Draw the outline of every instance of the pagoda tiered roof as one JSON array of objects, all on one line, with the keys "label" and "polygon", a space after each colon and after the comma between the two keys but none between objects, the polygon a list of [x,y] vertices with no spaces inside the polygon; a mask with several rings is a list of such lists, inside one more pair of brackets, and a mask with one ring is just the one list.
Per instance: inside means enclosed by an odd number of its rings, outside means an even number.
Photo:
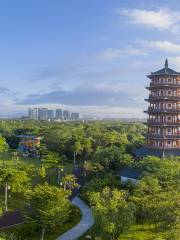
[{"label": "pagoda tiered roof", "polygon": [[165,63],[164,68],[152,73],[147,76],[151,79],[150,84],[147,88],[149,91],[149,95],[148,99],[144,99],[150,103],[148,109],[144,112],[148,113],[149,116],[146,123],[147,127],[147,131],[144,135],[146,138],[146,145],[133,153],[139,158],[149,155],[153,155],[162,157],[167,156],[180,156],[180,121],[179,117],[180,113],[180,109],[179,105],[180,101],[180,72],[177,72],[172,69],[168,67],[168,60],[166,59]]},{"label": "pagoda tiered roof", "polygon": [[150,78],[154,76],[165,75],[177,75],[175,76],[180,75],[180,72],[177,72],[172,69],[168,67],[168,63],[167,58],[165,62],[165,67],[157,71],[153,72],[152,71],[150,75],[147,76]]}]

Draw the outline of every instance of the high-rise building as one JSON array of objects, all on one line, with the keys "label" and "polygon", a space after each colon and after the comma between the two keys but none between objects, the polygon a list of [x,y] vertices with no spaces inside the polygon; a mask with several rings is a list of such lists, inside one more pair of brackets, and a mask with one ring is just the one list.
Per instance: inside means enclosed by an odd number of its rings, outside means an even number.
[{"label": "high-rise building", "polygon": [[35,108],[31,109],[32,111],[31,115],[32,113],[31,117],[32,115],[32,119],[38,120],[39,116],[39,109],[38,108]]},{"label": "high-rise building", "polygon": [[54,110],[49,110],[48,108],[48,119],[53,119],[54,117]]},{"label": "high-rise building", "polygon": [[56,109],[56,114],[55,115],[56,119],[63,119],[62,110],[63,109]]},{"label": "high-rise building", "polygon": [[48,118],[48,109],[46,108],[40,108],[39,111],[39,119],[42,120],[47,120]]},{"label": "high-rise building", "polygon": [[147,111],[145,111],[148,115],[147,126],[148,128],[146,136],[146,140],[147,144],[146,147],[146,151],[147,155],[157,155],[162,157],[168,155],[176,155],[180,156],[180,72],[177,72],[169,68],[167,59],[166,59],[164,68],[150,74],[148,77],[151,81],[150,86],[146,88],[150,91],[149,98],[145,100],[149,101],[149,107]]},{"label": "high-rise building", "polygon": [[75,121],[79,120],[79,113],[71,113],[71,120]]},{"label": "high-rise building", "polygon": [[32,119],[32,114],[33,112],[31,108],[29,108],[28,111],[28,118]]},{"label": "high-rise building", "polygon": [[64,110],[63,113],[63,119],[66,120],[70,120],[70,112],[68,110]]},{"label": "high-rise building", "polygon": [[39,118],[39,108],[29,108],[28,111],[28,117],[31,119],[38,120]]},{"label": "high-rise building", "polygon": [[73,112],[75,113],[71,113],[67,110],[62,111],[62,109],[56,109],[56,111],[46,108],[29,108],[28,111],[28,116],[30,119],[41,120],[48,120],[56,118],[58,120],[73,120],[75,121],[79,119],[79,113]]}]

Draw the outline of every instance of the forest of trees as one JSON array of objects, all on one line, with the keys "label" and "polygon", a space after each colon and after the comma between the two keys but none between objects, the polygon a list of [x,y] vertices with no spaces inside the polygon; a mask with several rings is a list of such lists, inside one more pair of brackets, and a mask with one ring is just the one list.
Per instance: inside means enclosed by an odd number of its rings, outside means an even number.
[{"label": "forest of trees", "polygon": [[[41,229],[41,240],[49,232],[58,227],[62,227],[74,215],[73,211],[77,211],[72,206],[69,200],[69,197],[74,187],[78,187],[75,176],[68,174],[60,177],[60,169],[67,164],[75,165],[83,169],[84,175],[84,183],[80,190],[80,197],[91,206],[95,220],[95,224],[87,234],[93,238],[98,237],[103,240],[122,240],[126,239],[133,240],[151,239],[162,240],[180,240],[180,159],[176,158],[168,158],[162,159],[152,156],[148,156],[140,160],[136,160],[133,154],[133,150],[143,145],[144,141],[143,133],[146,131],[145,126],[141,123],[129,123],[116,121],[108,122],[103,121],[85,122],[53,123],[42,121],[8,120],[2,120],[0,123],[0,152],[14,152],[18,145],[19,140],[17,136],[20,134],[27,134],[41,136],[42,140],[40,150],[42,154],[38,167],[29,165],[25,166],[19,163],[12,166],[5,166],[0,169],[0,184],[2,188],[6,188],[9,184],[12,188],[12,192],[20,193],[24,196],[23,200],[30,204],[26,208],[26,213],[29,225],[24,226],[25,230],[16,230],[14,234],[16,235],[17,239],[25,239],[23,234],[32,232]],[[129,167],[141,170],[142,174],[140,181],[136,184],[129,182],[121,184],[118,172],[125,167]],[[152,235],[148,237],[134,236],[124,238],[125,234],[129,232],[135,225],[140,225],[142,231],[147,225],[151,227],[151,231]],[[51,182],[47,176],[50,171],[56,176],[55,182]],[[33,175],[38,175],[38,182],[34,183],[36,176],[32,179]],[[58,216],[55,222],[53,216]],[[6,239],[7,232],[3,232]],[[28,208],[32,209],[29,214]],[[84,235],[82,239],[87,239]]]}]

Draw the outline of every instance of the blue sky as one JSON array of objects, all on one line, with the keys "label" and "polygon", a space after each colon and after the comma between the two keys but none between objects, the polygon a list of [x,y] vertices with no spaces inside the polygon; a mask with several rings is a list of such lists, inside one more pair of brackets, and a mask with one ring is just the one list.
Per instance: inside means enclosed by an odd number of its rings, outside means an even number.
[{"label": "blue sky", "polygon": [[142,111],[147,107],[144,98],[149,94],[145,88],[149,81],[146,76],[150,72],[162,68],[166,57],[168,57],[170,67],[180,71],[180,9],[179,0],[171,1],[109,0],[36,0],[26,1],[15,0],[0,1],[0,104],[1,114],[25,113],[28,107],[39,106],[46,106],[51,108],[60,107],[79,112],[84,115],[88,115],[120,117],[144,117]]}]

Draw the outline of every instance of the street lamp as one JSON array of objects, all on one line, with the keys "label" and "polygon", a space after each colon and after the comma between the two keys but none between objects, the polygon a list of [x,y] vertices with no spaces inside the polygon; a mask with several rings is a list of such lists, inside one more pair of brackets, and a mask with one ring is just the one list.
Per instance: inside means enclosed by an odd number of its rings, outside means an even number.
[{"label": "street lamp", "polygon": [[8,190],[10,190],[10,187],[6,181],[5,186],[5,212],[9,211],[8,210],[7,201],[8,203]]},{"label": "street lamp", "polygon": [[60,184],[60,179],[61,179],[63,174],[64,168],[61,166],[62,167],[58,168],[58,184]]},{"label": "street lamp", "polygon": [[73,158],[74,169],[76,166],[76,158],[77,154],[78,153],[74,152],[74,160]]}]

